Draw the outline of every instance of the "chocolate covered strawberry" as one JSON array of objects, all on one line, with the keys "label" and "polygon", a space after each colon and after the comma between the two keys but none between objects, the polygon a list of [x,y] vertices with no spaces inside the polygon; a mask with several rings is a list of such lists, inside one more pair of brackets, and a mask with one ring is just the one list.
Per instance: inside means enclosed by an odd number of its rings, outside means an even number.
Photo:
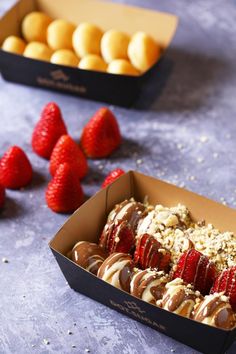
[{"label": "chocolate covered strawberry", "polygon": [[59,165],[59,166],[53,178],[49,183],[46,192],[46,201],[49,208],[56,212],[61,213],[67,213],[75,211],[83,202],[84,196],[76,171],[73,170],[73,165],[66,163]]},{"label": "chocolate covered strawberry", "polygon": [[68,163],[73,165],[73,168],[79,179],[82,179],[86,175],[88,170],[88,166],[87,161],[84,154],[77,143],[68,135],[62,135],[57,142],[52,152],[50,159],[50,172],[52,176],[54,176],[59,165],[63,163]]},{"label": "chocolate covered strawberry", "polygon": [[41,114],[41,117],[34,129],[32,136],[32,142],[31,140],[32,147],[35,153],[44,158],[49,159],[53,149],[56,143],[60,136],[67,133],[67,131],[60,109],[56,103],[50,101],[44,108]]},{"label": "chocolate covered strawberry", "polygon": [[102,185],[102,188],[104,188],[108,186],[108,185],[112,183],[118,178],[125,173],[122,169],[118,168],[115,169],[108,174],[104,181]]},{"label": "chocolate covered strawberry", "polygon": [[14,189],[18,189],[24,187],[30,183],[32,179],[33,173],[31,164],[26,154],[20,147],[16,146],[12,146],[5,152],[0,161],[0,182],[5,188]]},{"label": "chocolate covered strawberry", "polygon": [[216,276],[216,268],[213,262],[210,261],[208,257],[204,255],[200,252],[194,249],[190,249],[182,254],[176,266],[176,270],[173,273],[172,279],[178,278],[182,278],[186,283],[193,285],[195,290],[199,290],[203,295],[208,294]]},{"label": "chocolate covered strawberry", "polygon": [[236,266],[233,266],[229,268],[222,271],[216,279],[211,289],[211,294],[216,293],[225,292],[223,293],[229,297],[229,299],[230,303],[234,311],[236,311]]},{"label": "chocolate covered strawberry", "polygon": [[125,200],[123,203],[117,204],[115,208],[109,214],[107,222],[103,230],[101,237],[99,241],[99,245],[109,253],[118,252],[129,253],[133,251],[135,244],[135,236],[137,225],[139,221],[142,217],[145,211],[145,207],[143,204],[136,202],[132,200]]},{"label": "chocolate covered strawberry", "polygon": [[93,158],[103,158],[108,156],[116,149],[117,149],[121,142],[121,137],[119,127],[116,119],[113,113],[107,108],[103,107],[98,110],[84,127],[81,138],[81,146],[84,152],[88,157]]},{"label": "chocolate covered strawberry", "polygon": [[167,271],[169,266],[170,260],[170,252],[162,246],[160,242],[158,241],[152,236],[148,234],[144,234],[139,237],[136,247],[134,255],[134,261],[137,266],[142,269],[151,268],[155,268],[161,270]]}]

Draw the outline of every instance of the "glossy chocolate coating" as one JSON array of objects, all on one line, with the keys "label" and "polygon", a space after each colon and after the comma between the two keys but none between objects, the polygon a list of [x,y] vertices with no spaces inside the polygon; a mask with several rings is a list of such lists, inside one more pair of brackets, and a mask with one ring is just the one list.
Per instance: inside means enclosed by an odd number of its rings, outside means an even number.
[{"label": "glossy chocolate coating", "polygon": [[99,269],[97,275],[98,277],[120,289],[129,292],[132,273],[133,267],[133,262],[131,256],[123,253],[113,253],[105,260]]},{"label": "glossy chocolate coating", "polygon": [[165,309],[185,317],[190,317],[194,307],[196,303],[196,300],[201,298],[200,292],[195,292],[191,286],[186,286],[181,278],[176,278],[176,279],[166,284],[166,290],[164,293],[161,306]]},{"label": "glossy chocolate coating", "polygon": [[85,269],[96,275],[99,268],[107,256],[107,253],[100,247],[97,244],[84,241],[80,241],[73,247],[71,257],[73,261]]},{"label": "glossy chocolate coating", "polygon": [[163,295],[165,289],[165,285],[169,280],[167,275],[163,272],[159,272],[149,269],[144,270],[138,270],[133,274],[130,286],[130,293],[135,296],[143,300],[152,304],[156,304],[156,301],[161,299]]},{"label": "glossy chocolate coating", "polygon": [[234,328],[236,325],[236,318],[235,314],[232,309],[230,304],[228,298],[221,293],[215,293],[204,297],[204,299],[198,306],[194,312],[193,319],[200,322],[213,326],[224,329],[228,330]]},{"label": "glossy chocolate coating", "polygon": [[[141,203],[131,200],[126,200],[121,203],[116,205],[114,209],[109,214],[107,222],[103,230],[100,240],[99,244],[103,249],[108,249],[110,239],[113,232],[115,226],[121,225],[128,227],[133,233],[134,238],[135,236],[136,229],[140,219],[145,215],[146,211],[145,206]],[[113,236],[116,238],[116,235]]]}]

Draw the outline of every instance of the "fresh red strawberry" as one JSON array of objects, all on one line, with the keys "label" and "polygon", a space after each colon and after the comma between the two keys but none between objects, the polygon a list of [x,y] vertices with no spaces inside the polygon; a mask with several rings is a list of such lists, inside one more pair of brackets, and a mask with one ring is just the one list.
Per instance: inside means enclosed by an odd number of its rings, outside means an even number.
[{"label": "fresh red strawberry", "polygon": [[151,268],[156,268],[159,270],[163,270],[167,271],[169,266],[170,260],[170,252],[163,247],[162,247],[161,243],[157,241],[154,237],[148,234],[142,234],[138,240],[135,251],[134,256],[134,261],[136,265],[142,269]]},{"label": "fresh red strawberry", "polygon": [[62,134],[67,134],[67,130],[64,122],[62,116],[60,109],[56,103],[50,101],[44,108],[41,114],[41,117],[34,129],[32,136],[32,147],[35,153],[44,158],[49,159],[53,149],[57,141]]},{"label": "fresh red strawberry", "polygon": [[48,207],[54,211],[60,213],[66,213],[75,211],[82,203],[84,198],[83,192],[77,174],[73,169],[73,165],[66,163],[59,165],[59,166],[53,178],[49,183],[46,192],[46,199]]},{"label": "fresh red strawberry", "polygon": [[0,208],[2,208],[4,204],[5,200],[5,187],[4,189],[3,185],[0,184]]},{"label": "fresh red strawberry", "polygon": [[229,268],[224,270],[223,270],[220,274],[216,279],[211,290],[212,294],[216,292],[218,293],[220,292],[224,292],[224,294],[228,296],[232,307],[235,312],[236,310],[236,266],[233,266]]},{"label": "fresh red strawberry", "polygon": [[102,188],[104,188],[113,182],[118,178],[125,173],[122,169],[118,168],[115,169],[108,174],[104,181],[102,185]]},{"label": "fresh red strawberry", "polygon": [[0,161],[0,182],[5,188],[14,189],[18,189],[27,185],[31,182],[33,173],[31,164],[28,158],[25,153],[20,147],[16,146],[12,146],[7,150],[3,156]]},{"label": "fresh red strawberry", "polygon": [[179,278],[183,279],[186,283],[193,284],[195,290],[199,290],[203,295],[208,294],[213,283],[216,275],[216,269],[214,263],[209,261],[208,257],[199,252],[194,249],[190,249],[182,254],[177,264],[177,269],[173,273],[172,279]]},{"label": "fresh red strawberry", "polygon": [[121,137],[119,127],[116,119],[112,112],[108,108],[104,107],[99,109],[85,126],[82,133],[81,140],[81,145],[84,152],[88,157],[93,158],[103,158],[108,156],[120,145],[121,141]]},{"label": "fresh red strawberry", "polygon": [[86,175],[88,170],[88,166],[87,161],[82,151],[76,142],[68,135],[62,135],[57,142],[52,152],[50,159],[50,172],[52,176],[55,175],[57,169],[59,165],[66,162],[73,165],[74,170],[80,180]]}]

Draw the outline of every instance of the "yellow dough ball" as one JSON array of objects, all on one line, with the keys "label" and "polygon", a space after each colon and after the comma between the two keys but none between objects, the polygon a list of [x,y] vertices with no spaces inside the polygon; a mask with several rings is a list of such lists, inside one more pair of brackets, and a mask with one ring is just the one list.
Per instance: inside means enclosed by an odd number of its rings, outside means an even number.
[{"label": "yellow dough ball", "polygon": [[8,36],[4,41],[2,45],[2,49],[5,51],[17,54],[23,54],[24,50],[25,50],[26,44],[22,39],[16,36]]},{"label": "yellow dough ball", "polygon": [[128,59],[128,52],[127,54],[130,37],[126,34],[122,32],[113,29],[106,32],[105,33],[102,38],[101,43],[101,49],[102,55],[104,59],[107,63],[109,63],[113,60],[118,59]]},{"label": "yellow dough ball", "polygon": [[159,47],[152,37],[143,32],[138,32],[133,35],[133,36],[128,47],[128,55],[131,62],[134,67],[142,72],[144,72],[150,68],[157,61],[160,56],[160,49]]},{"label": "yellow dough ball", "polygon": [[79,63],[79,59],[72,50],[66,49],[60,49],[53,53],[53,54],[50,61],[51,61],[51,63],[69,66],[76,67],[77,67]]},{"label": "yellow dough ball", "polygon": [[27,42],[36,41],[46,43],[47,39],[47,29],[52,20],[49,16],[41,12],[32,12],[30,13],[24,17],[22,24],[22,32],[23,36]]},{"label": "yellow dough ball", "polygon": [[47,40],[48,44],[53,50],[66,49],[72,49],[72,36],[74,31],[76,27],[71,23],[67,21],[60,19],[58,19],[54,21],[48,26],[47,33]]},{"label": "yellow dough ball", "polygon": [[136,70],[128,60],[122,59],[117,59],[113,61],[108,65],[108,66],[107,72],[114,74],[120,74],[125,75],[138,76],[139,74],[138,70]]},{"label": "yellow dough ball", "polygon": [[105,72],[107,68],[107,65],[103,59],[98,55],[93,54],[89,54],[89,55],[84,56],[81,60],[78,67],[81,69],[99,71],[103,71]]},{"label": "yellow dough ball", "polygon": [[103,33],[101,29],[96,26],[92,24],[86,23],[81,23],[76,29],[73,34],[73,47],[75,51],[79,57],[83,57],[88,54],[95,54],[99,55],[100,53],[100,46],[101,40]]},{"label": "yellow dough ball", "polygon": [[53,52],[46,44],[38,42],[32,42],[27,45],[23,54],[24,56],[29,58],[47,61],[50,61],[51,56],[53,53]]}]

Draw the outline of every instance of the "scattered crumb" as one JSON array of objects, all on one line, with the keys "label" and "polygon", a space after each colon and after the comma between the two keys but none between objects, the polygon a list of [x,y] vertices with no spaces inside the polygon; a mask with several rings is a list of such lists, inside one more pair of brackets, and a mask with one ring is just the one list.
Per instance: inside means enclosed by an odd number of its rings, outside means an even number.
[{"label": "scattered crumb", "polygon": [[209,139],[207,136],[201,136],[200,138],[200,142],[203,143],[207,142]]},{"label": "scattered crumb", "polygon": [[202,163],[204,160],[204,158],[200,157],[198,157],[197,160],[198,163]]},{"label": "scattered crumb", "polygon": [[51,342],[47,339],[43,339],[43,343],[46,345],[49,345],[50,343]]},{"label": "scattered crumb", "polygon": [[178,149],[181,150],[182,150],[184,146],[182,145],[184,144],[178,143],[177,146]]},{"label": "scattered crumb", "polygon": [[142,159],[137,159],[136,162],[138,164],[142,164],[143,160],[142,162]]},{"label": "scattered crumb", "polygon": [[33,348],[37,345],[34,344],[32,344],[31,347]]},{"label": "scattered crumb", "polygon": [[31,199],[32,199],[34,195],[31,193],[29,195],[30,200]]},{"label": "scattered crumb", "polygon": [[68,335],[72,335],[73,334],[72,331],[68,330],[67,333]]},{"label": "scattered crumb", "polygon": [[73,324],[75,327],[77,325],[75,321]]},{"label": "scattered crumb", "polygon": [[171,349],[171,352],[175,352],[175,349]]},{"label": "scattered crumb", "polygon": [[76,348],[76,345],[72,345],[72,348]]},{"label": "scattered crumb", "polygon": [[26,295],[23,295],[23,298],[26,298]]},{"label": "scattered crumb", "polygon": [[4,257],[2,259],[3,264],[4,263],[9,263],[8,259]]},{"label": "scattered crumb", "polygon": [[90,353],[90,349],[86,348],[85,351],[86,353]]},{"label": "scattered crumb", "polygon": [[101,163],[98,167],[99,170],[102,170],[104,167]]}]

